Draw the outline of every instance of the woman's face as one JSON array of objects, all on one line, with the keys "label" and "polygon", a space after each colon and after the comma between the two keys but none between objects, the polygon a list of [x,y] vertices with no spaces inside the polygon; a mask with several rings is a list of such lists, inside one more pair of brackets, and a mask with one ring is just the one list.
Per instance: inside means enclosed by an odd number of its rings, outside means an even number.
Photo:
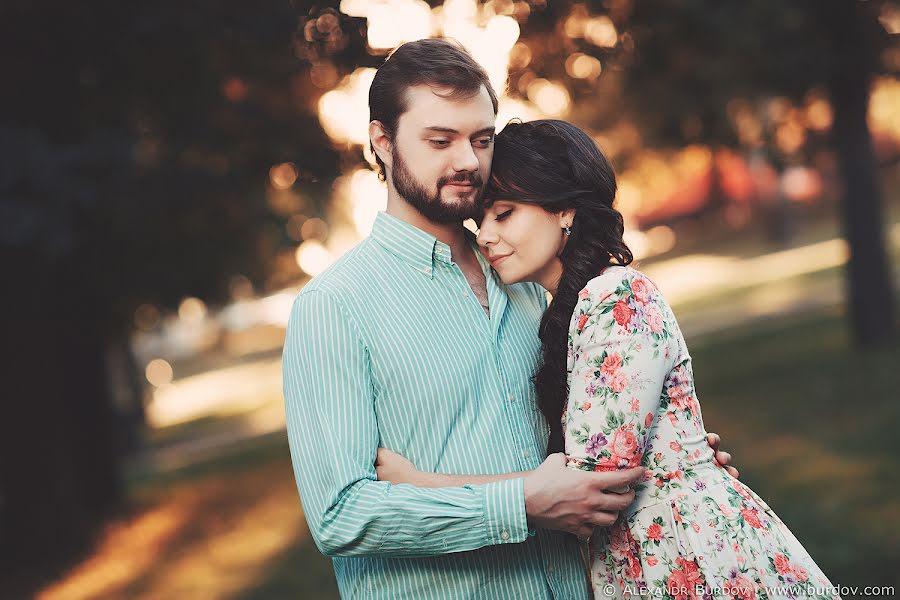
[{"label": "woman's face", "polygon": [[551,291],[555,290],[562,272],[562,267],[558,257],[564,246],[566,239],[563,228],[571,225],[574,212],[551,213],[536,205],[519,201],[498,200],[484,210],[477,239],[482,253],[506,285],[524,281],[534,281]]}]

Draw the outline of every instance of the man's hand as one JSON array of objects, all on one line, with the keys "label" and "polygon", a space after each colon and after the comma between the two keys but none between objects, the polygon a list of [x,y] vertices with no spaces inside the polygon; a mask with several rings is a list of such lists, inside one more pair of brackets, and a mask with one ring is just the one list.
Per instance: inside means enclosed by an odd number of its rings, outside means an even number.
[{"label": "man's hand", "polygon": [[730,475],[736,478],[739,478],[739,471],[730,465],[731,457],[730,453],[719,450],[721,440],[719,435],[714,433],[707,433],[707,439],[708,443],[715,453],[715,458],[718,463],[725,468]]},{"label": "man's hand", "polygon": [[525,477],[524,485],[526,514],[529,520],[538,527],[566,531],[584,539],[589,537],[596,526],[611,526],[617,519],[620,511],[624,510],[633,500],[635,495],[629,486],[641,480],[644,474],[644,468],[640,467],[622,471],[595,473],[567,468],[565,454],[557,453],[549,456],[540,466]]},{"label": "man's hand", "polygon": [[404,457],[392,451],[385,448],[379,448],[377,452],[375,467],[378,480],[383,481],[387,481],[394,484],[406,483],[414,485],[420,485],[420,473],[412,463]]}]

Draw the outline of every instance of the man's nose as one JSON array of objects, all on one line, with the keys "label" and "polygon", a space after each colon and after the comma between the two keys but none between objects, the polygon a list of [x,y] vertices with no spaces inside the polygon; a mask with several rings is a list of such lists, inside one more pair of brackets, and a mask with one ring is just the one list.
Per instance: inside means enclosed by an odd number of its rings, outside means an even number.
[{"label": "man's nose", "polygon": [[479,164],[478,159],[470,143],[467,141],[460,144],[455,153],[453,167],[456,172],[473,172],[478,170]]}]

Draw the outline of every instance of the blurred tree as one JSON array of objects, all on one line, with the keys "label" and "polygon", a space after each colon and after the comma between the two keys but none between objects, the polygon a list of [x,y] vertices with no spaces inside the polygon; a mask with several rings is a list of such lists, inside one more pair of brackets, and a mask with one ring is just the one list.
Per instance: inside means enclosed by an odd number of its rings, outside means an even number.
[{"label": "blurred tree", "polygon": [[141,418],[120,420],[110,401],[109,351],[125,354],[136,307],[145,302],[171,309],[187,294],[215,302],[226,298],[230,276],[241,273],[264,287],[274,254],[282,242],[284,210],[270,207],[269,168],[286,160],[298,164],[296,186],[312,194],[294,196],[294,211],[320,215],[328,184],[338,172],[337,158],[317,123],[307,69],[294,55],[298,21],[307,13],[308,3],[273,2],[263,10],[246,2],[206,0],[189,5],[95,0],[42,7],[42,3],[6,1],[0,9],[4,93],[0,99],[0,246],[3,257],[4,299],[2,310],[4,409],[0,424],[0,567],[4,577],[35,571],[35,576],[88,545],[97,527],[121,500],[122,440],[135,437],[118,429],[139,426]]},{"label": "blurred tree", "polygon": [[[884,235],[882,202],[867,115],[870,85],[876,73],[896,73],[896,34],[889,34],[878,20],[884,6],[897,4],[885,1],[833,0],[791,0],[775,3],[764,0],[729,0],[712,3],[695,0],[642,0],[638,2],[612,2],[629,7],[621,19],[633,41],[633,52],[621,62],[626,63],[625,96],[652,143],[686,143],[700,141],[713,144],[738,145],[732,114],[735,99],[760,107],[763,115],[777,108],[776,97],[785,97],[798,102],[814,89],[826,90],[834,114],[829,143],[838,157],[843,183],[843,229],[850,248],[847,284],[851,319],[856,338],[863,347],[896,339],[896,311]],[[792,159],[792,149],[780,149],[769,139],[766,147],[783,163]]]}]

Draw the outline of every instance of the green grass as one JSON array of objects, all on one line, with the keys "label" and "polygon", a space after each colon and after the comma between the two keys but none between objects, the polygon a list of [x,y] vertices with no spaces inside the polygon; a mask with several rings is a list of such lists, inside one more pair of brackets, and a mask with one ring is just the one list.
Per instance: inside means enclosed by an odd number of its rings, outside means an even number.
[{"label": "green grass", "polygon": [[[770,503],[836,585],[899,585],[896,566],[900,564],[900,495],[894,470],[900,451],[900,345],[864,352],[853,348],[842,316],[834,310],[721,332],[689,341],[707,429],[719,433],[741,471],[741,478]],[[134,599],[201,595],[236,600],[287,598],[337,599],[332,563],[318,552],[303,521],[284,434],[275,434],[236,446],[219,457],[166,473],[144,473],[130,480],[134,509],[116,538],[94,557],[88,570],[100,571],[123,552],[152,557],[127,578],[105,588],[105,593],[86,596],[47,595],[51,598],[101,597]],[[156,511],[181,520],[174,529],[163,531],[140,520]],[[275,551],[264,551],[273,537],[280,540]],[[232,545],[235,536],[244,548],[237,552]],[[221,565],[209,559],[219,555]]]}]

